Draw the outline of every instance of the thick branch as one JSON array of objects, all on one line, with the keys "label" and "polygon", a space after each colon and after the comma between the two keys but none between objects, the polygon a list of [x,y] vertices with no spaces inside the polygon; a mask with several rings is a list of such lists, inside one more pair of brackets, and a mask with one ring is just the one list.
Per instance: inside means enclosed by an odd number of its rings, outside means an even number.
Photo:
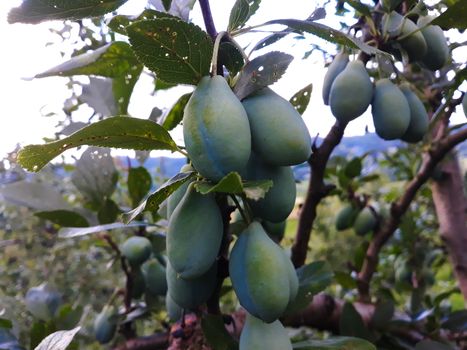
[{"label": "thick branch", "polygon": [[217,35],[217,30],[216,30],[210,7],[209,0],[199,0],[200,5],[207,33],[209,34],[213,41],[214,41]]},{"label": "thick branch", "polygon": [[302,266],[305,262],[313,223],[316,217],[316,210],[319,203],[329,192],[332,188],[324,184],[324,176],[326,165],[333,150],[341,142],[346,125],[340,124],[336,122],[327,135],[319,148],[313,147],[313,152],[309,160],[311,172],[307,193],[299,219],[295,241],[292,247],[292,260],[296,268]]},{"label": "thick branch", "polygon": [[441,170],[442,175],[432,183],[432,194],[440,228],[440,235],[447,248],[452,265],[458,281],[459,286],[465,300],[467,300],[467,256],[465,253],[467,249],[467,201],[464,194],[462,173],[457,160],[455,154],[451,153],[448,160],[443,163]]},{"label": "thick branch", "polygon": [[379,252],[397,228],[403,215],[407,211],[417,192],[424,183],[429,179],[432,172],[436,166],[444,157],[444,156],[458,144],[467,139],[467,127],[458,132],[443,138],[434,145],[432,150],[425,154],[422,164],[417,174],[409,183],[403,196],[393,203],[391,209],[391,215],[389,219],[383,223],[375,234],[367,250],[365,259],[357,280],[359,294],[362,300],[369,301],[369,287],[371,279],[377,268]]}]

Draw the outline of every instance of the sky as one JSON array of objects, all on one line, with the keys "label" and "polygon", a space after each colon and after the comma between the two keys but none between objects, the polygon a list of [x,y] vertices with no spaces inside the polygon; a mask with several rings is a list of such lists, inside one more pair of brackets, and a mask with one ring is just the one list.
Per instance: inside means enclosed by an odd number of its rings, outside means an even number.
[{"label": "sky", "polygon": [[[11,25],[7,23],[6,18],[9,9],[19,5],[20,0],[0,1],[0,33],[2,34],[3,46],[0,62],[2,69],[0,88],[1,111],[3,119],[3,123],[0,129],[0,157],[14,149],[16,144],[23,146],[33,143],[43,143],[43,137],[54,137],[55,127],[58,119],[63,118],[60,114],[63,103],[70,93],[64,88],[67,78],[52,77],[39,79],[25,79],[63,62],[58,45],[47,46],[49,42],[56,40],[56,36],[51,33],[49,28],[60,28],[60,22],[47,22],[37,25],[17,24]],[[302,59],[303,54],[310,49],[311,43],[325,44],[331,53],[335,53],[335,47],[309,35],[305,40],[282,40],[271,48],[289,53],[295,56],[285,75],[272,88],[288,100],[296,91],[313,82],[313,90],[309,107],[303,116],[312,137],[318,135],[325,136],[334,122],[330,109],[322,103],[321,87],[325,71],[322,53],[316,51],[307,59]],[[134,117],[147,118],[154,105],[164,110],[170,108],[179,96],[191,88],[187,87],[180,90],[174,89],[151,96],[151,81],[148,76],[143,75],[137,85],[129,107],[129,113]],[[322,1],[287,0],[287,6],[278,6],[279,2],[271,0],[263,0],[258,11],[248,23],[255,24],[278,18],[292,18],[305,19]],[[236,0],[210,1],[216,26],[218,31],[225,29],[229,18],[229,10]],[[366,125],[371,132],[373,127],[368,110],[364,115],[351,122],[345,131],[347,136],[364,134]],[[146,0],[131,0],[118,11],[123,14],[138,14],[144,7]],[[197,3],[190,16],[193,22],[204,28],[200,9]],[[337,29],[342,18],[328,14],[325,21],[329,25]],[[241,44],[246,45],[252,40],[258,40],[266,34],[260,33],[254,35],[238,38]],[[181,133],[178,129],[173,136],[177,142],[182,143]],[[53,112],[58,113],[58,117],[43,117],[41,111],[43,115]]]}]

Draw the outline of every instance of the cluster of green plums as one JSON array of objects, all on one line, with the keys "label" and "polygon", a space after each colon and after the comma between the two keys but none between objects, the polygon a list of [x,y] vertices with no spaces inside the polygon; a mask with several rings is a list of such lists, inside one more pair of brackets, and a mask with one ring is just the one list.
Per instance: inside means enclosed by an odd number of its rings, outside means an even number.
[{"label": "cluster of green plums", "polygon": [[[240,349],[266,349],[264,342],[265,333],[271,339],[267,349],[292,349],[284,328],[278,319],[294,299],[298,290],[298,278],[290,259],[283,249],[276,243],[284,233],[285,221],[295,206],[296,188],[291,166],[307,161],[311,152],[311,141],[307,128],[300,115],[290,103],[268,88],[262,89],[240,101],[222,76],[207,76],[202,79],[185,107],[183,122],[184,141],[191,164],[183,167],[180,172],[196,171],[202,181],[218,182],[231,172],[236,172],[246,181],[271,180],[272,186],[263,198],[256,200],[243,198],[241,211],[249,218],[230,251],[229,272],[232,285],[240,303],[249,312],[240,340]],[[209,299],[217,285],[217,261],[224,235],[224,219],[215,194],[202,194],[197,191],[196,180],[182,184],[167,200],[167,214],[169,222],[167,236],[167,270],[168,300],[182,309],[192,310],[197,308]]]},{"label": "cluster of green plums", "polygon": [[381,221],[387,217],[387,212],[386,208],[375,205],[367,205],[362,208],[354,203],[350,203],[343,207],[336,216],[335,222],[335,226],[338,231],[346,230],[352,228],[358,236],[363,236],[373,231],[377,228]]},{"label": "cluster of green plums", "polygon": [[[329,67],[323,82],[323,99],[325,104],[330,106],[332,113],[338,121],[345,124],[363,114],[370,105],[376,134],[385,140],[400,139],[404,141],[413,143],[421,141],[428,130],[429,121],[425,106],[407,82],[396,86],[390,79],[379,79],[373,84],[365,67],[361,61],[355,61],[349,62],[349,55],[342,51],[335,58]],[[395,54],[395,48],[406,51],[411,62],[419,62],[422,66],[431,70],[436,70],[444,66],[449,58],[449,48],[443,32],[439,26],[426,24],[432,20],[427,17],[419,17],[418,26],[409,19],[402,16],[395,11],[384,14],[383,23],[383,31],[388,37],[386,49]]]},{"label": "cluster of green plums", "polygon": [[[125,241],[120,247],[121,253],[125,258],[128,263],[132,281],[131,290],[131,298],[138,299],[144,295],[147,300],[166,295],[167,289],[165,260],[163,256],[154,253],[152,244],[148,238],[141,236],[132,236]],[[110,342],[116,333],[118,324],[118,315],[117,308],[112,305],[106,305],[94,320],[94,333],[96,340],[103,344]]]}]

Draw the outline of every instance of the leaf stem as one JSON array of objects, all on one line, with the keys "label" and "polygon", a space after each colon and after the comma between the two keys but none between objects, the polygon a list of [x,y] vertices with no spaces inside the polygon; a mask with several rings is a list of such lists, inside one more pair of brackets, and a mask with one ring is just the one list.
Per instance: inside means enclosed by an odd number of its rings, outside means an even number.
[{"label": "leaf stem", "polygon": [[248,215],[246,215],[245,211],[244,211],[235,195],[231,195],[231,197],[240,213],[244,221],[248,224],[252,221],[251,220]]},{"label": "leaf stem", "polygon": [[219,50],[221,41],[224,36],[228,34],[226,33],[228,32],[222,31],[217,36],[214,43],[213,54],[211,64],[212,64],[212,68],[211,72],[213,76],[217,75],[217,65]]}]

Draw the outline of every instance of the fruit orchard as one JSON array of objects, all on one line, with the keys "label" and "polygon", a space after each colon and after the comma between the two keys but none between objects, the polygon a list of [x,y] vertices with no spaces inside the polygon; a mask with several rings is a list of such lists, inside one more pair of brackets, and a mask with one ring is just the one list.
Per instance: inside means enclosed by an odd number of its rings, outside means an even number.
[{"label": "fruit orchard", "polygon": [[[3,202],[0,231],[1,267],[0,349],[30,350],[95,349],[135,350],[154,349],[272,350],[303,349],[466,349],[467,315],[464,307],[467,296],[467,212],[465,158],[466,122],[452,122],[453,114],[467,116],[466,57],[455,53],[466,51],[467,5],[464,1],[366,0],[329,1],[306,18],[271,18],[265,23],[254,22],[259,6],[287,6],[270,1],[238,0],[224,14],[229,19],[227,28],[216,28],[208,0],[191,1],[175,0],[149,1],[145,10],[135,17],[117,13],[126,0],[25,0],[8,14],[10,25],[33,24],[55,20],[64,22],[60,36],[74,51],[62,64],[39,74],[34,78],[67,77],[71,98],[64,103],[63,131],[47,143],[24,146],[3,162],[2,177],[20,177],[3,183],[0,194],[14,204]],[[323,52],[322,100],[336,120],[325,137],[311,136],[303,115],[310,105],[311,84],[291,93],[290,101],[274,91],[273,84],[283,76],[292,60],[304,59],[315,49]],[[154,108],[149,119],[129,115],[128,108],[136,84],[144,73],[152,78],[154,92],[191,86],[167,112]],[[348,124],[369,112],[379,145],[398,145],[375,152],[335,154]],[[186,162],[171,178],[163,178],[144,165],[153,150],[177,152]],[[285,38],[310,42],[311,51],[298,58],[273,48]],[[116,167],[109,149],[134,149],[137,160]],[[57,162],[57,157],[75,147],[86,149],[73,165]],[[353,19],[353,25],[330,26],[323,23],[329,13]],[[74,117],[85,103],[95,110],[88,123],[74,123]],[[260,32],[264,37],[244,47],[238,42],[243,35]],[[201,9],[203,23],[192,23],[189,15],[194,5]],[[324,41],[337,48],[337,55],[330,54]],[[175,130],[183,132],[183,142],[175,142]],[[89,86],[75,77],[89,76]],[[297,175],[299,168],[308,170],[305,178]],[[75,23],[80,29],[75,38],[71,33]]]}]

